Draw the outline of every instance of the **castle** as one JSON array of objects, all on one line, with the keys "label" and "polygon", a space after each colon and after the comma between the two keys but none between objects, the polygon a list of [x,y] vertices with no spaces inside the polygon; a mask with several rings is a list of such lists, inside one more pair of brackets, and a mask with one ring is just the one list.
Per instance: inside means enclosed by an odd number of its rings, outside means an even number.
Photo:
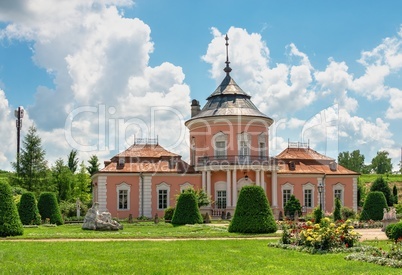
[{"label": "castle", "polygon": [[[100,211],[109,211],[113,217],[126,218],[130,215],[137,217],[143,216],[152,217],[156,214],[162,218],[166,208],[175,206],[177,195],[187,188],[202,189],[212,198],[213,204],[202,207],[201,212],[208,212],[213,216],[220,216],[222,212],[234,214],[240,189],[247,185],[257,185],[263,188],[277,219],[292,194],[303,204],[303,212],[308,213],[321,204],[324,211],[332,212],[335,205],[335,198],[339,198],[342,204],[357,212],[357,179],[359,174],[342,167],[335,160],[317,152],[304,143],[289,143],[288,147],[275,157],[269,155],[269,127],[275,122],[271,118],[259,111],[251,100],[251,96],[242,90],[230,75],[231,71],[227,54],[225,71],[226,76],[218,87],[207,99],[207,103],[202,108],[197,100],[191,101],[191,118],[185,122],[190,138],[190,163],[185,162],[180,155],[167,151],[155,140],[137,140],[132,146],[105,162],[105,167],[92,177],[94,202],[98,202]],[[226,50],[229,41],[226,35]]]}]

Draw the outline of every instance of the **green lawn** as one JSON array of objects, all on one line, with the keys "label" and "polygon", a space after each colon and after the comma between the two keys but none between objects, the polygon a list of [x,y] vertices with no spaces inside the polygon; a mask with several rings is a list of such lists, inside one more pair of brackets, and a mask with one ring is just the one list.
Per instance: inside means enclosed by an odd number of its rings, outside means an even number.
[{"label": "green lawn", "polygon": [[100,242],[82,241],[60,241],[56,242],[22,241],[0,241],[0,274],[6,274],[167,274],[327,274],[400,274],[400,270],[367,263],[343,260],[345,254],[312,255],[299,252],[267,247],[267,240],[220,240],[132,241],[104,241]]},{"label": "green lawn", "polygon": [[[24,228],[24,232],[23,236],[9,237],[7,239],[51,239],[72,238],[76,239],[95,238],[129,239],[134,238],[138,239],[151,238],[205,238],[228,237],[236,238],[239,237],[254,237],[257,235],[249,234],[229,233],[227,230],[227,225],[213,226],[201,224],[199,225],[174,226],[171,224],[162,222],[157,224],[150,222],[129,223],[123,223],[124,228],[123,230],[115,231],[102,231],[82,230],[80,224],[71,224],[54,227],[48,227],[40,226],[37,228]],[[259,234],[260,237],[279,237],[281,234],[276,233],[274,234]]]},{"label": "green lawn", "polygon": [[[158,274],[314,274],[399,274],[400,270],[362,262],[348,261],[344,260],[345,254],[312,255],[299,252],[268,247],[267,242],[272,241],[278,242],[278,238],[268,240],[255,239],[251,237],[269,236],[279,236],[278,234],[250,235],[228,233],[225,226],[217,226],[199,225],[174,227],[170,224],[160,223],[156,225],[149,222],[144,223],[124,224],[124,230],[115,232],[83,231],[79,225],[66,225],[54,227],[24,228],[24,236],[0,238],[0,274]],[[385,247],[389,246],[387,241],[376,241],[367,244]],[[231,239],[207,239],[211,237],[231,237]],[[96,241],[82,240],[84,238],[98,239]],[[246,239],[238,237],[250,237]]]}]

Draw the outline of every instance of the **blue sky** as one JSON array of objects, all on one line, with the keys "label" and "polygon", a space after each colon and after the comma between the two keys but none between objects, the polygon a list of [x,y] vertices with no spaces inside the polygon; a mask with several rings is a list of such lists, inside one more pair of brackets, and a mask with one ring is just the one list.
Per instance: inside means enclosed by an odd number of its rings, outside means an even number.
[{"label": "blue sky", "polygon": [[82,161],[95,152],[103,161],[128,145],[133,135],[140,136],[158,135],[163,146],[186,157],[188,153],[183,122],[189,118],[189,101],[195,97],[202,103],[224,77],[224,34],[229,33],[229,52],[233,77],[241,87],[251,95],[254,103],[265,113],[277,121],[271,130],[271,153],[278,153],[287,146],[287,141],[307,141],[320,152],[336,157],[338,152],[360,149],[369,163],[378,150],[387,150],[393,159],[395,169],[399,160],[402,143],[402,84],[401,79],[402,57],[402,1],[203,1],[105,0],[39,1],[34,4],[22,0],[14,1],[0,2],[0,118],[1,122],[0,169],[8,169],[15,156],[15,126],[12,110],[21,104],[28,111],[24,122],[24,132],[32,123],[37,126],[47,153],[50,165],[59,157],[64,158],[72,148],[78,148]]}]

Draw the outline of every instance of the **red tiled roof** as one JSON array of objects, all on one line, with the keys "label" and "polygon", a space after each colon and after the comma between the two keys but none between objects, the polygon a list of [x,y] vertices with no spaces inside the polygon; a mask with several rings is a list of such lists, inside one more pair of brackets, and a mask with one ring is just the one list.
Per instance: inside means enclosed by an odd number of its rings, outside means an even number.
[{"label": "red tiled roof", "polygon": [[[108,172],[131,173],[139,172],[150,173],[160,172],[165,173],[175,173],[194,172],[194,168],[181,159],[180,155],[168,151],[159,145],[153,144],[134,144],[124,151],[116,155],[109,161],[105,161],[105,167],[99,171],[102,173]],[[121,164],[120,160],[124,160]],[[172,165],[168,165],[173,161]]]},{"label": "red tiled roof", "polygon": [[161,146],[157,144],[156,145],[152,144],[134,144],[124,151],[120,153],[113,157],[139,157],[150,158],[171,157],[176,157],[180,155],[168,151]]},{"label": "red tiled roof", "polygon": [[298,162],[296,163],[295,164],[295,169],[293,170],[290,169],[288,163],[284,163],[278,167],[280,167],[280,168],[278,172],[280,174],[316,174],[339,175],[359,175],[359,173],[357,173],[346,168],[338,164],[337,165],[336,170],[331,170],[329,165],[327,164],[322,164],[318,163],[310,165],[308,165],[302,162]]},{"label": "red tiled roof", "polygon": [[335,161],[335,160],[331,158],[321,154],[314,150],[309,148],[288,148],[286,149],[276,156],[277,159],[290,160],[313,160],[318,161],[322,160],[331,161]]}]

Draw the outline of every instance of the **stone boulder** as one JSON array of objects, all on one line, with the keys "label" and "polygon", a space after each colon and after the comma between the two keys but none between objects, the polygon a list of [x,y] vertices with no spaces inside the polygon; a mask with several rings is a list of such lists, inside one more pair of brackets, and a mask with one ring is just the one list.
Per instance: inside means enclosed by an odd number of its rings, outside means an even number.
[{"label": "stone boulder", "polygon": [[98,203],[94,203],[94,205],[88,210],[83,222],[82,229],[87,230],[113,231],[116,231],[120,229],[123,229],[123,226],[116,221],[112,219],[111,214],[108,212],[103,212],[99,214],[99,210],[98,209],[99,205]]}]

